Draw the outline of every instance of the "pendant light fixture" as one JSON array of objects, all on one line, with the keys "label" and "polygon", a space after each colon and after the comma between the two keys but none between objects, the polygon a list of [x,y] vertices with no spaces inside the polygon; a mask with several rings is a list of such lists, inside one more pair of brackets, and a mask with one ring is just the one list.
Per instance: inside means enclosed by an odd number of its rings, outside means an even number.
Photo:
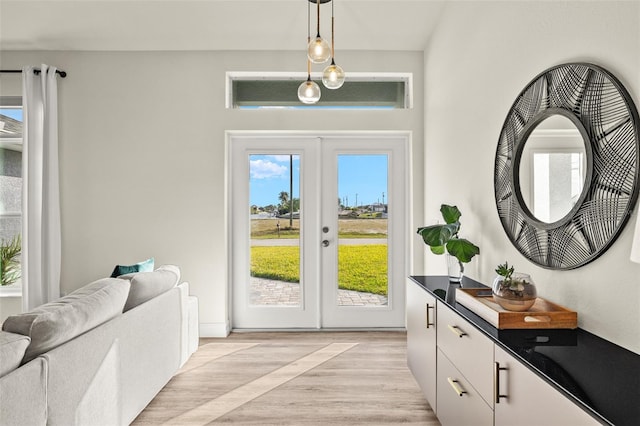
[{"label": "pendant light fixture", "polygon": [[[298,97],[301,102],[305,104],[314,104],[318,102],[320,98],[321,94],[319,85],[311,80],[310,71],[311,73],[311,60],[308,56],[307,61],[307,69],[308,75],[307,80],[300,84],[298,88]],[[307,41],[311,46],[310,25],[310,8],[309,3],[307,3],[308,9],[308,32]]]},{"label": "pendant light fixture", "polygon": [[310,73],[309,71],[307,80],[300,85],[298,89],[298,97],[301,102],[307,104],[314,104],[318,102],[321,96],[320,88],[318,84],[311,80]]},{"label": "pendant light fixture", "polygon": [[309,60],[315,64],[323,64],[328,61],[331,56],[331,49],[328,44],[326,40],[320,37],[320,0],[316,0],[316,4],[318,5],[317,19],[318,23],[317,28],[316,38],[312,40],[309,40],[309,46],[307,49],[307,56],[309,56]]},{"label": "pendant light fixture", "polygon": [[323,84],[326,88],[334,90],[340,88],[344,84],[345,76],[344,70],[339,66],[335,64],[335,31],[334,4],[333,0],[331,6],[332,10],[331,23],[331,64],[324,69],[322,80]]},{"label": "pendant light fixture", "polygon": [[325,63],[332,55],[330,47],[328,43],[321,37],[320,32],[320,6],[321,0],[316,0],[317,8],[317,33],[316,37],[312,42],[310,39],[308,46],[308,57],[311,62],[318,64]]}]

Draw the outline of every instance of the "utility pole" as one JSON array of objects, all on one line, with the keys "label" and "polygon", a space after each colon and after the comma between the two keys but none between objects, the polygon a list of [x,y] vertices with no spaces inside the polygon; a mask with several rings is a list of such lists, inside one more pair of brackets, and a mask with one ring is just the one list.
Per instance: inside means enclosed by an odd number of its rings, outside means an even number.
[{"label": "utility pole", "polygon": [[355,206],[357,209],[358,205],[358,195],[356,192],[355,197]]},{"label": "utility pole", "polygon": [[293,155],[290,155],[290,208],[290,216],[289,214],[290,229],[293,229],[293,205],[294,207],[293,198]]}]

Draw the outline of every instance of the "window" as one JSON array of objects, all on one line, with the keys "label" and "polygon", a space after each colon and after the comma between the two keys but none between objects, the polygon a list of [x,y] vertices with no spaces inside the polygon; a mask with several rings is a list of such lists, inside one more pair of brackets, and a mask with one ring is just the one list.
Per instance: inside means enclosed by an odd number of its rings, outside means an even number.
[{"label": "window", "polygon": [[[254,109],[274,108],[301,109],[406,109],[412,107],[412,73],[349,73],[344,85],[339,89],[330,91],[320,84],[322,94],[319,103],[312,105],[302,104],[297,97],[298,86],[307,78],[306,74],[296,73],[266,73],[244,72],[227,72],[227,108]],[[312,79],[318,83],[321,79],[321,75],[312,74]]]},{"label": "window", "polygon": [[573,209],[582,192],[585,176],[585,154],[580,151],[557,150],[540,152],[532,151],[533,212],[534,216],[544,222],[551,223],[560,219]]},{"label": "window", "polygon": [[[23,117],[20,97],[0,97],[0,243],[4,246],[13,242],[21,237],[22,223],[22,143]],[[0,286],[0,296],[17,296],[21,295],[20,281],[19,279],[11,286]],[[5,281],[9,275],[5,275]]]}]

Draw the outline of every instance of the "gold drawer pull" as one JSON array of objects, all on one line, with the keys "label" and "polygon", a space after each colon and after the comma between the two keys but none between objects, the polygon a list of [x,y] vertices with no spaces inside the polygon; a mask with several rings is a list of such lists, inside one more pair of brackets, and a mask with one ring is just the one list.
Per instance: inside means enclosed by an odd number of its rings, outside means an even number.
[{"label": "gold drawer pull", "polygon": [[448,328],[455,334],[459,337],[461,338],[466,335],[468,334],[464,332],[457,327],[459,326],[452,325],[448,325]]},{"label": "gold drawer pull", "polygon": [[458,381],[453,379],[450,377],[447,378],[447,379],[449,383],[456,393],[461,397],[465,394],[468,393],[462,389],[459,385],[459,383]]},{"label": "gold drawer pull", "polygon": [[434,326],[435,324],[431,321],[429,312],[430,308],[432,310],[436,307],[432,305],[429,305],[429,303],[426,303],[426,326],[427,330],[430,326]]}]

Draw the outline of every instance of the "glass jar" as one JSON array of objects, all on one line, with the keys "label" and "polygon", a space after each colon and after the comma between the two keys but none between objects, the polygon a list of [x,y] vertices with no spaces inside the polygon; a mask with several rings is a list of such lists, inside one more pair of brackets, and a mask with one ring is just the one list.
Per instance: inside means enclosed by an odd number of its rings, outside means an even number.
[{"label": "glass jar", "polygon": [[503,276],[497,276],[494,280],[492,288],[493,298],[495,302],[505,309],[511,311],[526,311],[532,307],[535,302],[537,297],[537,293],[535,285],[531,278],[528,274],[515,272],[508,279]]}]

